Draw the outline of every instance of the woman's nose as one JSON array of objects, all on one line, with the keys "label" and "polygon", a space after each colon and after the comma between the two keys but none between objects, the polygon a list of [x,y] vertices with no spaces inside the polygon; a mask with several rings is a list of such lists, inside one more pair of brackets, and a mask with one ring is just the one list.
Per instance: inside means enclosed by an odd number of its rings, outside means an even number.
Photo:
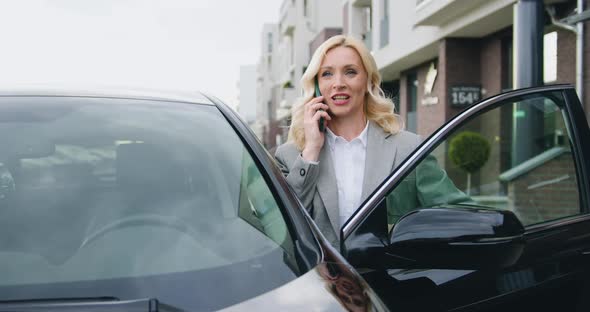
[{"label": "woman's nose", "polygon": [[345,78],[341,75],[335,75],[334,83],[333,87],[337,88],[341,88],[345,86],[344,79]]}]

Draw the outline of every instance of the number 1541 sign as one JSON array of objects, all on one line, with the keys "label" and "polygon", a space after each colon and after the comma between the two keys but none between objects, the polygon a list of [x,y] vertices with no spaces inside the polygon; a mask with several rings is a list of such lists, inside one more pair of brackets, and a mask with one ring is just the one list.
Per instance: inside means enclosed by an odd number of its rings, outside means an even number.
[{"label": "number 1541 sign", "polygon": [[449,98],[451,106],[462,107],[467,106],[473,104],[477,102],[481,99],[481,86],[452,86],[449,91],[450,99]]}]

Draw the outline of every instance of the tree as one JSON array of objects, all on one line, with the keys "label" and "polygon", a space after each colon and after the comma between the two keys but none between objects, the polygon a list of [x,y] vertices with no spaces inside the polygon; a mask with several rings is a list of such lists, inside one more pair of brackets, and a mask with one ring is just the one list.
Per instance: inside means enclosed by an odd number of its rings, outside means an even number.
[{"label": "tree", "polygon": [[491,149],[490,144],[487,139],[478,133],[469,131],[464,131],[454,136],[450,141],[450,145],[448,153],[449,157],[454,164],[467,173],[467,194],[470,195],[471,183],[471,174],[476,172],[483,167],[489,158]]}]

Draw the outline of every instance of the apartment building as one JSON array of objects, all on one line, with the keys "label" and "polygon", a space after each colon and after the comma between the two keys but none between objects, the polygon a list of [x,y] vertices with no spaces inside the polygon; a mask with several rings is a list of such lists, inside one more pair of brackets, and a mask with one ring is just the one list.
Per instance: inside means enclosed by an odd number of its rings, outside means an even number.
[{"label": "apartment building", "polygon": [[[280,9],[279,19],[276,25],[266,25],[263,30],[263,40],[262,55],[258,64],[258,73],[259,105],[264,107],[266,114],[258,116],[265,120],[258,123],[266,125],[263,142],[268,149],[285,142],[287,137],[291,107],[296,98],[300,95],[300,78],[305,70],[310,59],[314,43],[323,41],[322,38],[341,32],[342,21],[341,6],[341,0],[283,0]],[[272,42],[272,52],[268,51],[269,42]]]}]

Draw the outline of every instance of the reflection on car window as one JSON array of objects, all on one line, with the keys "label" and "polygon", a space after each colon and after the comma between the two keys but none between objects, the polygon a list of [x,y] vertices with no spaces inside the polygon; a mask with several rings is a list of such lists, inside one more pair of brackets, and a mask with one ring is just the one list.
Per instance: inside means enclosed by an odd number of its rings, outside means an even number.
[{"label": "reflection on car window", "polygon": [[530,98],[514,103],[505,103],[472,119],[457,129],[420,162],[416,168],[393,190],[388,199],[388,208],[390,212],[390,223],[394,223],[402,215],[414,209],[447,204],[461,204],[467,207],[509,210],[514,212],[525,226],[580,214],[576,174],[567,126],[567,117],[562,113],[563,99],[560,93]]},{"label": "reflection on car window", "polygon": [[4,164],[0,163],[0,200],[6,200],[14,190],[15,185],[14,184],[14,180],[11,173],[10,172]]},{"label": "reflection on car window", "polygon": [[[101,293],[123,298],[131,293],[133,299],[156,296],[166,302],[166,294],[154,293],[154,288],[179,289],[185,292],[183,303],[170,302],[187,310],[216,310],[273,289],[295,278],[299,272],[286,222],[269,187],[245,146],[215,106],[133,100],[103,99],[3,97],[0,101],[0,146],[6,147],[0,151],[0,254],[0,300],[11,300],[23,292],[22,287],[36,287],[39,298],[69,297],[73,288],[84,288],[84,297],[94,297]],[[119,281],[116,285],[101,282],[115,279]],[[138,289],[144,282],[154,286]],[[61,290],[49,292],[57,283]]]},{"label": "reflection on car window", "polygon": [[244,153],[242,165],[242,177],[240,187],[240,199],[238,215],[282,247],[291,254],[293,253],[292,241],[289,236],[286,225],[277,204],[261,174],[249,154]]}]

